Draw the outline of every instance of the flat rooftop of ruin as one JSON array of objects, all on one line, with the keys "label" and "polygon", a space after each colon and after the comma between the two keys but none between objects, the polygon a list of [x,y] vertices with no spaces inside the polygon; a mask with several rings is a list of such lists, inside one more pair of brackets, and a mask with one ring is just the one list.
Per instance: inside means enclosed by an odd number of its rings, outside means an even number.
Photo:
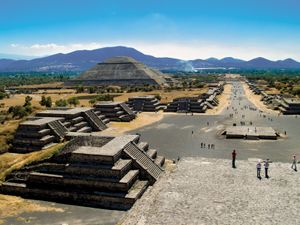
[{"label": "flat rooftop of ruin", "polygon": [[[80,146],[77,150],[73,151],[73,154],[96,155],[109,156],[113,156],[120,152],[128,143],[134,141],[137,137],[137,135],[124,135],[122,136],[114,137],[114,138],[101,147],[84,146]],[[99,138],[104,137],[108,137],[106,136],[99,136],[98,134]],[[97,135],[93,136],[96,137],[96,136]]]},{"label": "flat rooftop of ruin", "polygon": [[89,107],[78,107],[76,108],[70,108],[64,109],[66,108],[61,108],[45,110],[41,112],[38,113],[38,115],[48,114],[59,115],[63,116],[65,115],[69,115],[76,114],[87,111],[93,109]]},{"label": "flat rooftop of ruin", "polygon": [[54,121],[63,119],[59,117],[33,117],[35,118],[30,118],[30,119],[26,121],[21,123],[21,125],[34,126],[44,125],[44,124]]},{"label": "flat rooftop of ruin", "polygon": [[117,105],[125,102],[120,102],[106,101],[102,101],[104,102],[99,102],[94,105],[96,106],[100,105],[99,106],[101,105],[102,106],[112,106]]},{"label": "flat rooftop of ruin", "polygon": [[137,96],[131,97],[128,99],[152,99],[156,97],[153,95],[148,95],[146,96]]}]

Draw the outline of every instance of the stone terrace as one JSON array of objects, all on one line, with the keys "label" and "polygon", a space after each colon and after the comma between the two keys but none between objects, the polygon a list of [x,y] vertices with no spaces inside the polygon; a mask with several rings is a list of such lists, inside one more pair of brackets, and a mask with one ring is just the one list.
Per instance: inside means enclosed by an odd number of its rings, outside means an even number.
[{"label": "stone terrace", "polygon": [[187,224],[191,225],[196,224],[226,224],[230,225],[241,224],[274,225],[274,224],[283,225],[300,224],[300,193],[299,191],[300,179],[298,172],[291,171],[290,164],[278,163],[272,163],[270,166],[270,179],[264,179],[260,180],[256,178],[256,159],[245,161],[237,161],[237,169],[231,169],[231,160],[198,158],[183,158],[179,163],[177,169],[173,172],[167,173],[149,190],[145,193],[140,201],[138,201],[121,222],[122,225],[147,224],[182,225]]},{"label": "stone terrace", "polygon": [[139,142],[140,135],[127,135],[115,137],[109,136],[89,135],[76,133],[67,136],[72,139],[58,154],[51,158],[26,167],[9,175],[6,182],[0,185],[0,191],[5,194],[18,195],[29,198],[48,200],[90,206],[125,210],[131,207],[138,198],[142,195],[149,185],[153,185],[156,181],[163,173],[164,157],[157,156],[157,151],[153,149],[149,149],[149,145],[144,142]]}]

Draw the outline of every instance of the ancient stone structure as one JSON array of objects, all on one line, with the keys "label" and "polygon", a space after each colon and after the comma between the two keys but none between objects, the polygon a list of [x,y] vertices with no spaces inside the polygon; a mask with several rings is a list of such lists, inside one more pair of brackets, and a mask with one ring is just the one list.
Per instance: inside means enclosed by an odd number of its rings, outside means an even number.
[{"label": "ancient stone structure", "polygon": [[35,117],[27,119],[29,121],[22,122],[19,126],[14,137],[13,144],[13,152],[25,153],[40,150],[52,146],[55,142],[59,142],[64,139],[65,135],[68,130],[63,124],[64,120],[63,118],[58,118],[54,117],[50,118],[46,117],[45,118],[41,117]]},{"label": "ancient stone structure", "polygon": [[272,127],[264,127],[244,126],[230,126],[232,127],[227,127],[223,135],[226,135],[226,138],[230,139],[231,138],[254,140],[263,139],[271,139],[276,140],[279,135]]},{"label": "ancient stone structure", "polygon": [[198,113],[202,113],[206,112],[207,109],[211,109],[218,105],[219,103],[217,96],[223,92],[224,88],[223,89],[223,84],[219,84],[217,87],[209,88],[209,90],[205,93],[197,97],[187,97],[177,98],[172,101],[174,102],[169,103],[164,111],[167,112],[187,112]]},{"label": "ancient stone structure", "polygon": [[0,192],[4,194],[18,195],[28,198],[40,199],[88,206],[118,209],[129,209],[134,203],[144,192],[148,186],[153,184],[163,172],[164,157],[157,156],[157,151],[149,148],[149,144],[139,141],[140,135],[127,135],[115,137],[109,136],[101,136],[90,134],[69,133],[68,136],[71,140],[62,148],[58,154],[49,159],[26,167],[11,174],[7,179],[0,187]]},{"label": "ancient stone structure", "polygon": [[154,112],[158,111],[162,108],[160,104],[160,102],[155,96],[151,95],[147,96],[141,96],[133,97],[129,98],[127,104],[135,111],[142,112],[140,111],[149,112]]},{"label": "ancient stone structure", "polygon": [[287,115],[293,115],[300,114],[300,99],[290,98],[283,98],[280,102],[279,110],[280,110],[282,114]]},{"label": "ancient stone structure", "polygon": [[67,132],[84,132],[101,131],[107,128],[106,123],[110,121],[104,117],[106,116],[100,114],[100,111],[96,112],[92,111],[92,108],[62,108],[56,109],[47,110],[37,113],[35,117],[30,118],[26,121],[20,124],[16,132],[13,143],[13,152],[25,153],[40,150],[51,146],[55,143],[57,143],[63,140]]},{"label": "ancient stone structure", "polygon": [[96,104],[95,105],[95,113],[100,112],[112,121],[123,122],[128,122],[136,118],[136,113],[130,109],[126,103],[124,102],[100,102]]},{"label": "ancient stone structure", "polygon": [[139,86],[146,85],[163,86],[168,85],[166,81],[163,74],[158,71],[152,69],[137,61],[132,58],[128,57],[114,57],[109,59],[104,62],[98,64],[92,68],[84,72],[78,77],[65,83],[67,85],[72,85],[72,86],[81,84],[87,86],[115,85],[122,86]]},{"label": "ancient stone structure", "polygon": [[169,103],[164,111],[167,112],[187,112],[204,113],[207,109],[207,105],[206,105],[204,100],[197,97],[187,97],[183,98],[177,98],[172,101],[174,102]]},{"label": "ancient stone structure", "polygon": [[94,113],[93,108],[85,108],[81,107],[83,108],[56,108],[43,111],[36,114],[36,116],[43,117],[61,117],[65,119],[64,123],[63,123],[65,127],[67,127],[70,132],[82,132],[101,131],[107,128],[106,124],[109,122],[109,119],[105,118],[105,115],[102,115],[100,111],[95,112]]},{"label": "ancient stone structure", "polygon": [[255,85],[254,83],[248,82],[246,83],[249,85],[250,91],[251,89],[254,93],[254,94],[258,95],[261,94],[262,90]]}]

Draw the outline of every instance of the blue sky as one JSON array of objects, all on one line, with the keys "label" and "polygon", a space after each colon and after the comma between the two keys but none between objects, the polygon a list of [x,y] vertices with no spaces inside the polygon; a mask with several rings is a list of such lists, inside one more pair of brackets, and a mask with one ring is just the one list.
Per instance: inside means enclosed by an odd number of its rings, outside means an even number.
[{"label": "blue sky", "polygon": [[300,61],[300,0],[197,0],[143,0],[118,0],[2,0],[0,10],[0,53],[40,56],[61,52],[65,53],[80,49],[92,49],[107,46],[123,45],[133,47],[145,53],[157,56],[165,56],[189,59],[215,57],[220,58],[228,56],[249,59],[259,56],[275,59],[293,58]]}]

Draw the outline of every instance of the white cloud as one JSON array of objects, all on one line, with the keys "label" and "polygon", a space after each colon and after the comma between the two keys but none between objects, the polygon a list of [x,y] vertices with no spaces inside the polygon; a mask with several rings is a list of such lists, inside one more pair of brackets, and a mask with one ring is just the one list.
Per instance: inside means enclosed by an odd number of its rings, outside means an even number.
[{"label": "white cloud", "polygon": [[268,58],[273,60],[289,58],[293,58],[300,61],[299,53],[300,51],[300,47],[291,47],[282,45],[274,46],[271,43],[268,47],[250,43],[232,45],[225,44],[194,41],[183,43],[185,42],[166,42],[162,43],[152,42],[145,42],[135,41],[133,42],[120,42],[102,43],[98,42],[82,43],[59,44],[53,43],[25,45],[17,44],[15,43],[10,45],[11,53],[17,54],[37,56],[51,55],[57,53],[66,53],[82,49],[89,50],[105,47],[122,45],[135,48],[143,53],[152,55],[158,57],[170,57],[182,59],[205,59],[211,57],[221,58],[229,56],[248,60],[260,56]]}]

